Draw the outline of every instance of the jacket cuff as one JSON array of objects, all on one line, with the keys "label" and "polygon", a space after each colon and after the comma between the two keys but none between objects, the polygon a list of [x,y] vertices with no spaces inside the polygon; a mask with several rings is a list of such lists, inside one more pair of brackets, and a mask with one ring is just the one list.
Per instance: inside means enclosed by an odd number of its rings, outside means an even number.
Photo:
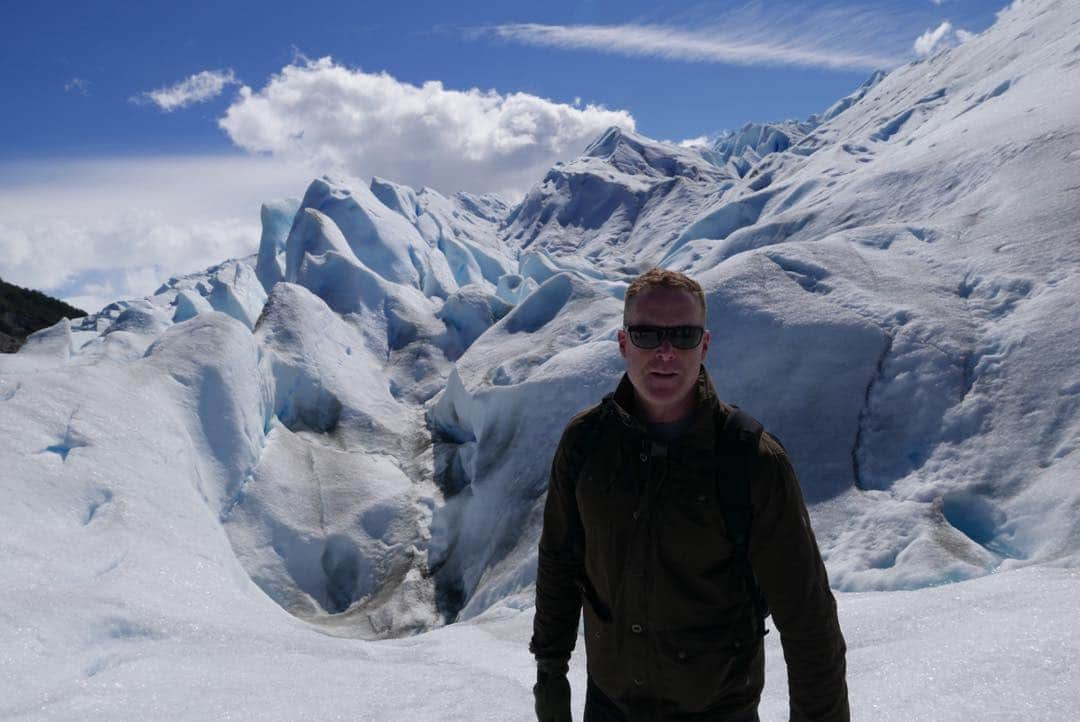
[{"label": "jacket cuff", "polygon": [[537,659],[537,682],[543,682],[547,679],[566,676],[568,672],[568,660],[562,659]]}]

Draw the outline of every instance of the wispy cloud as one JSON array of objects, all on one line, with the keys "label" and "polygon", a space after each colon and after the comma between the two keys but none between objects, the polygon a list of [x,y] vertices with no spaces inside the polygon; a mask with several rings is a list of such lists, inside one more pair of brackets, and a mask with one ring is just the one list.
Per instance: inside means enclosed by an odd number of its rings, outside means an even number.
[{"label": "wispy cloud", "polygon": [[64,84],[64,92],[75,92],[85,96],[89,96],[90,81],[79,77],[75,77]]},{"label": "wispy cloud", "polygon": [[643,22],[613,25],[558,25],[520,23],[465,29],[465,36],[474,39],[486,38],[531,45],[699,63],[809,67],[860,70],[894,67],[904,61],[908,51],[904,41],[895,37],[900,9],[883,10],[859,6],[832,4],[812,8],[794,4],[765,7],[757,3],[716,15],[690,17],[686,15],[663,22]]},{"label": "wispy cloud", "polygon": [[834,49],[813,43],[811,38],[750,38],[722,27],[705,30],[690,30],[660,25],[584,25],[574,26],[530,24],[497,25],[483,30],[499,38],[533,45],[572,49],[583,49],[633,56],[656,57],[672,60],[749,65],[775,65],[853,69],[871,69],[896,66],[902,59],[894,56],[866,51]]},{"label": "wispy cloud", "polygon": [[153,104],[164,112],[169,112],[195,104],[205,102],[221,94],[226,87],[240,83],[231,69],[201,71],[173,85],[141,93],[131,98],[132,102],[143,104]]},{"label": "wispy cloud", "polygon": [[580,102],[561,103],[525,93],[501,94],[492,90],[446,88],[440,81],[428,81],[419,86],[397,80],[387,73],[371,73],[337,64],[330,58],[293,62],[274,75],[260,91],[244,87],[219,123],[235,144],[250,151],[310,159],[324,169],[357,177],[384,176],[413,186],[428,185],[445,192],[461,190],[523,194],[556,160],[569,160],[611,125],[633,131],[636,122],[628,112]]}]

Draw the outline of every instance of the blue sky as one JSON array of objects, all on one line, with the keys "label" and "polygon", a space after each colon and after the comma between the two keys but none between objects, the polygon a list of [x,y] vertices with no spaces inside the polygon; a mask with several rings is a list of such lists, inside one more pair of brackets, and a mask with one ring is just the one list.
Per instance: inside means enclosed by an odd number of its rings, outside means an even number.
[{"label": "blue sky", "polygon": [[[897,65],[990,26],[1003,0],[917,0],[866,2],[575,2],[365,3],[91,2],[29,3],[0,0],[7,33],[0,47],[0,77],[6,108],[0,115],[0,225],[5,251],[0,276],[92,305],[113,295],[151,292],[152,281],[255,249],[259,199],[302,194],[306,180],[325,170],[363,177],[381,175],[416,186],[521,194],[553,161],[573,157],[608,124],[622,125],[659,139],[684,140],[758,120],[806,117],[854,89],[876,67]],[[38,260],[40,247],[68,260],[63,266]]]}]

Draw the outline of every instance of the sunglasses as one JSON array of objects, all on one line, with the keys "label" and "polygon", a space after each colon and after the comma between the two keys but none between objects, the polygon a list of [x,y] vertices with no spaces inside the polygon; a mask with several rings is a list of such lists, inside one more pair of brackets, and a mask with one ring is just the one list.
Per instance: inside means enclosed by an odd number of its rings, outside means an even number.
[{"label": "sunglasses", "polygon": [[695,348],[701,343],[704,332],[704,327],[687,325],[670,327],[639,325],[625,326],[625,328],[634,346],[644,349],[653,349],[659,347],[666,339],[670,341],[672,347],[684,350]]}]

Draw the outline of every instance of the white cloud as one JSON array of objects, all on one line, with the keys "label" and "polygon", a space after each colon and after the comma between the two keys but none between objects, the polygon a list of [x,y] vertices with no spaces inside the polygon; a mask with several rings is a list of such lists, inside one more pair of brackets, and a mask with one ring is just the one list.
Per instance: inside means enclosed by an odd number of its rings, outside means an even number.
[{"label": "white cloud", "polygon": [[682,140],[678,142],[678,146],[686,148],[707,148],[710,144],[710,138],[706,135],[702,135],[697,137]]},{"label": "white cloud", "polygon": [[200,72],[174,85],[144,92],[132,97],[132,102],[154,104],[164,112],[169,112],[195,104],[205,102],[221,94],[227,86],[240,83],[231,69],[209,70]]},{"label": "white cloud", "polygon": [[525,93],[500,94],[494,91],[446,89],[440,81],[429,81],[419,86],[402,82],[386,73],[370,73],[337,64],[329,57],[291,63],[257,92],[245,86],[219,123],[236,145],[251,151],[311,159],[321,168],[360,177],[382,176],[414,186],[428,185],[443,191],[497,191],[517,196],[538,180],[555,161],[571,159],[610,125],[632,130],[636,124],[629,112],[588,104],[582,107],[552,101]]},{"label": "white cloud", "polygon": [[915,40],[913,47],[916,54],[921,57],[927,56],[945,47],[953,47],[973,38],[975,34],[961,28],[954,28],[951,22],[945,20],[936,28],[927,30]]},{"label": "white cloud", "polygon": [[255,253],[259,237],[259,204],[278,197],[301,197],[311,179],[328,170],[356,176],[380,175],[416,185],[427,184],[448,189],[520,191],[538,180],[556,159],[573,157],[610,125],[634,128],[631,115],[588,105],[580,109],[524,94],[448,90],[435,81],[416,88],[384,74],[367,74],[325,61],[296,61],[257,92],[245,89],[220,122],[237,144],[249,150],[269,151],[270,156],[216,157],[169,157],[16,162],[0,164],[0,278],[52,294],[92,312],[119,298],[147,296],[171,276],[200,270],[226,259]]},{"label": "white cloud", "polygon": [[0,234],[4,251],[0,274],[7,282],[48,292],[91,312],[119,298],[146,296],[171,276],[203,269],[231,257],[245,256],[256,252],[260,233],[259,206],[262,201],[288,196],[300,197],[314,173],[310,168],[286,165],[272,159],[203,157],[12,163],[0,168]]},{"label": "white cloud", "polygon": [[917,38],[914,44],[914,50],[917,55],[921,56],[925,56],[931,53],[934,49],[952,30],[952,24],[948,21],[944,21],[935,29],[929,29]]},{"label": "white cloud", "polygon": [[43,218],[31,223],[0,221],[0,229],[6,245],[15,249],[11,267],[5,269],[5,279],[23,286],[42,289],[90,312],[95,312],[115,299],[147,296],[172,275],[199,270],[226,258],[249,254],[258,239],[258,221],[231,219],[179,225],[156,212],[129,209],[114,216],[100,217],[85,223],[55,218]]},{"label": "white cloud", "polygon": [[64,84],[64,88],[65,92],[76,92],[84,96],[90,95],[89,94],[90,81],[77,77],[75,77]]}]

